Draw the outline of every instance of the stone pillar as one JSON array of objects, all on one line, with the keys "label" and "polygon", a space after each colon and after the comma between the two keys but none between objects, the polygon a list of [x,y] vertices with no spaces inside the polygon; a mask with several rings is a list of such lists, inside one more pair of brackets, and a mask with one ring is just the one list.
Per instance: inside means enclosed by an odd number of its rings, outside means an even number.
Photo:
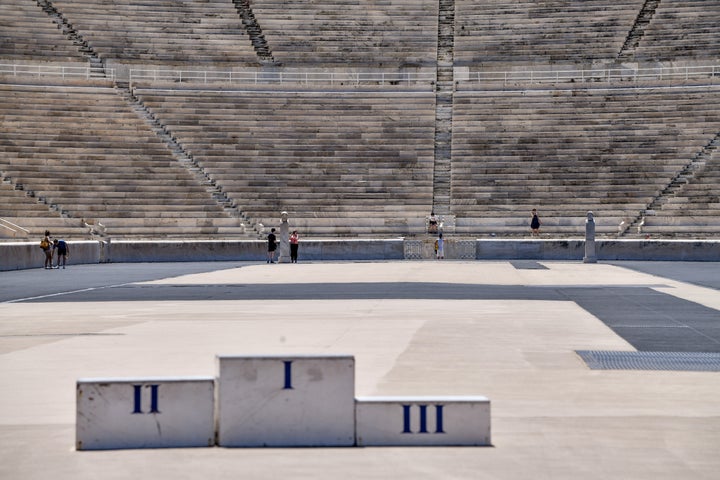
[{"label": "stone pillar", "polygon": [[289,231],[288,217],[288,213],[284,210],[281,214],[281,223],[280,227],[279,250],[278,263],[290,263]]},{"label": "stone pillar", "polygon": [[107,237],[105,240],[100,240],[100,263],[111,263],[111,238]]},{"label": "stone pillar", "polygon": [[585,254],[583,260],[584,263],[597,263],[595,240],[595,225],[593,213],[591,211],[587,213],[586,225],[585,246]]}]

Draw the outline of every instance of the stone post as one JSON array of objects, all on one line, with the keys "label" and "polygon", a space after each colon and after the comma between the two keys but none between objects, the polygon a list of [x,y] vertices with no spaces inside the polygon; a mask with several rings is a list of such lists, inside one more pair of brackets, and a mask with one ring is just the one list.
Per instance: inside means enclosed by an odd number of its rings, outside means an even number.
[{"label": "stone post", "polygon": [[585,227],[586,232],[585,239],[585,254],[583,260],[584,263],[597,263],[595,240],[595,224],[594,219],[593,212],[589,211],[587,214],[586,224]]},{"label": "stone post", "polygon": [[280,237],[279,239],[280,247],[278,259],[278,263],[289,263],[290,261],[289,233],[288,213],[284,210],[281,214]]}]

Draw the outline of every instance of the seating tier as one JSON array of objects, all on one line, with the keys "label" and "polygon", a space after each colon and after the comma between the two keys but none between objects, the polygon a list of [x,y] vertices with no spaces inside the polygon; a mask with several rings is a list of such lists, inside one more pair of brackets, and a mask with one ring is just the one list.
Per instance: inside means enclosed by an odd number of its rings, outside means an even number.
[{"label": "seating tier", "polygon": [[715,64],[720,56],[720,38],[718,34],[717,20],[720,16],[720,0],[663,0],[659,4],[651,22],[647,27],[634,56],[639,60],[647,62],[685,60],[689,59],[702,60]]},{"label": "seating tier", "polygon": [[[387,225],[395,225],[394,234],[420,232],[432,204],[434,94],[423,92],[212,91],[204,90],[160,91],[153,89],[137,89],[136,93],[195,159],[249,217],[265,225],[277,225],[281,211],[287,211],[296,225],[303,225],[304,234],[331,235],[349,235],[361,231],[367,234],[386,234],[391,230]],[[331,222],[317,222],[318,218],[332,218]]]},{"label": "seating tier", "polygon": [[592,63],[599,60],[608,60],[616,57],[643,4],[644,0],[564,0],[549,2],[494,0],[479,2],[468,0],[456,0],[455,41],[455,64],[483,67],[501,64],[512,65]]},{"label": "seating tier", "polygon": [[181,2],[168,0],[53,0],[53,5],[61,12],[101,58],[133,62],[161,62],[185,64],[225,64],[244,65],[257,63],[256,55],[237,11],[231,1],[219,0],[185,0]]},{"label": "seating tier", "polygon": [[459,92],[455,94],[451,208],[460,225],[464,220],[469,232],[475,218],[497,218],[522,219],[527,228],[530,208],[538,208],[544,218],[544,231],[556,232],[565,219],[575,219],[576,232],[581,234],[586,211],[594,211],[600,232],[615,233],[621,220],[637,218],[645,208],[720,131],[720,115],[713,106],[720,98],[720,89],[641,90],[637,89],[491,92]]},{"label": "seating tier", "polygon": [[275,59],[285,65],[370,65],[386,67],[401,67],[434,64],[437,57],[438,4],[429,0],[390,0],[372,3],[353,1],[320,2],[265,0],[256,0],[251,3],[252,8]]},{"label": "seating tier", "polygon": [[[244,231],[238,219],[230,217],[198,180],[172,156],[171,152],[113,88],[98,87],[14,85],[0,84],[0,116],[3,120],[3,128],[0,132],[0,168],[5,183],[32,193],[43,202],[47,217],[51,217],[50,207],[75,221],[79,225],[85,221],[103,223],[107,228],[107,233],[116,237],[137,234],[133,229],[141,227],[150,231],[155,224],[158,235],[170,234],[174,226],[177,234],[196,235],[216,232],[221,226],[226,234],[233,226],[237,235]],[[19,217],[11,212],[5,212],[7,217]],[[21,217],[17,224],[24,226]]]},{"label": "seating tier", "polygon": [[11,62],[45,61],[62,62],[84,62],[84,58],[76,46],[69,41],[36,2],[29,2],[25,0],[3,0],[0,4],[0,63]]}]

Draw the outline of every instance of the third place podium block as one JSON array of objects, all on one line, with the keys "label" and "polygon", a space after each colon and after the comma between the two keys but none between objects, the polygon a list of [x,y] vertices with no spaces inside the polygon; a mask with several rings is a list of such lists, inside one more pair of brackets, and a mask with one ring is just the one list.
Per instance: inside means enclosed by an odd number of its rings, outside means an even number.
[{"label": "third place podium block", "polygon": [[218,445],[226,447],[353,446],[355,439],[354,356],[217,356],[216,415]]},{"label": "third place podium block", "polygon": [[439,396],[437,397],[370,397],[358,398],[356,406],[357,438],[357,446],[490,446],[490,402],[486,397],[476,396]]}]

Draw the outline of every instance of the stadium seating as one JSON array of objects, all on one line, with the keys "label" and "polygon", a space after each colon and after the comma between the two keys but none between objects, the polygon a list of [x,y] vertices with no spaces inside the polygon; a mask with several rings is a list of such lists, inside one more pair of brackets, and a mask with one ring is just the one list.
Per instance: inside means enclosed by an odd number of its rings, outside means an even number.
[{"label": "stadium seating", "polygon": [[206,172],[231,196],[246,215],[265,225],[276,224],[281,211],[288,211],[294,225],[307,234],[324,235],[378,235],[420,233],[424,227],[424,218],[432,207],[432,186],[434,107],[434,96],[431,92],[337,91],[332,93],[313,91],[231,91],[138,89],[135,94],[147,105],[194,157]]},{"label": "stadium seating", "polygon": [[249,38],[244,29],[238,12],[230,1],[212,0],[185,0],[181,2],[170,0],[53,0],[53,5],[66,17],[101,58],[129,63],[200,64],[208,65],[217,64],[250,65],[257,64],[257,59]]},{"label": "stadium seating", "polygon": [[351,67],[355,66],[396,67],[407,67],[428,65],[435,63],[438,25],[438,3],[430,0],[390,0],[379,2],[362,2],[341,0],[332,2],[321,2],[260,0],[252,2],[253,11],[262,27],[264,36],[271,46],[274,58],[284,65],[318,65]]},{"label": "stadium seating", "polygon": [[643,4],[644,0],[569,0],[549,2],[493,0],[479,2],[472,0],[456,0],[455,45],[455,63],[475,69],[523,67],[554,64],[589,64],[615,58],[622,46],[626,36]]},{"label": "stadium seating", "polygon": [[[645,235],[678,237],[683,238],[701,238],[718,234],[720,230],[720,181],[720,158],[716,155],[709,155],[705,163],[698,171],[686,184],[682,185],[677,193],[661,202],[661,206],[644,217],[644,224],[640,233]],[[712,152],[716,153],[716,147],[712,146]]]},{"label": "stadium seating", "polygon": [[76,218],[75,224],[101,222],[113,236],[173,235],[186,236],[243,233],[238,219],[230,216],[172,155],[169,150],[111,87],[0,85],[0,111],[3,118],[3,128],[0,134],[0,158],[4,177],[60,211],[63,217]]},{"label": "stadium seating", "polygon": [[637,60],[647,62],[675,62],[679,60],[691,60],[697,62],[708,61],[717,61],[720,56],[720,39],[717,20],[720,12],[720,1],[714,0],[662,0],[659,4],[652,22],[648,25],[643,39],[636,51],[635,56]]},{"label": "stadium seating", "polygon": [[84,59],[76,47],[69,42],[47,14],[34,3],[21,0],[4,0],[0,5],[0,63],[23,62],[31,61],[58,62],[77,65],[85,63]]},{"label": "stadium seating", "polygon": [[636,217],[672,179],[720,130],[720,115],[713,106],[720,97],[720,89],[649,90],[617,89],[506,91],[499,97],[496,92],[458,92],[455,97],[453,153],[452,209],[458,218],[457,231],[471,233],[526,232],[530,209],[539,208],[543,218],[543,229],[555,233],[581,233],[586,211],[594,211],[599,233],[613,233],[624,219]]},{"label": "stadium seating", "polygon": [[[99,222],[114,237],[221,237],[247,234],[238,214],[249,227],[277,224],[280,211],[288,211],[295,227],[312,236],[392,236],[420,234],[439,196],[432,177],[442,170],[433,164],[451,136],[449,222],[458,236],[527,235],[530,209],[538,208],[546,235],[575,236],[582,234],[586,211],[594,211],[599,235],[720,236],[717,149],[720,121],[715,109],[720,91],[713,76],[692,83],[679,79],[647,80],[630,86],[624,78],[545,84],[462,82],[468,73],[565,69],[713,65],[720,56],[717,21],[720,0],[663,1],[653,5],[648,24],[636,29],[644,0],[455,1],[452,19],[430,0],[390,0],[379,2],[260,0],[248,4],[227,0],[52,0],[56,14],[47,14],[40,3],[6,0],[0,6],[0,181],[1,216],[37,234],[49,226],[83,238]],[[251,71],[268,75],[268,82],[258,85],[201,85],[142,79],[127,90],[124,77],[131,68]],[[395,82],[273,83],[283,75],[412,72],[435,75],[439,55],[453,66],[456,77],[450,81],[448,67],[432,92],[429,82],[399,85]],[[119,74],[116,86],[108,79],[46,77],[15,66],[89,66],[92,57]],[[241,9],[250,7],[274,60],[270,65],[256,50],[241,17]],[[439,49],[438,31],[454,32],[454,38]],[[623,45],[634,34],[638,44],[625,52]],[[172,143],[156,131],[170,132]]]}]

